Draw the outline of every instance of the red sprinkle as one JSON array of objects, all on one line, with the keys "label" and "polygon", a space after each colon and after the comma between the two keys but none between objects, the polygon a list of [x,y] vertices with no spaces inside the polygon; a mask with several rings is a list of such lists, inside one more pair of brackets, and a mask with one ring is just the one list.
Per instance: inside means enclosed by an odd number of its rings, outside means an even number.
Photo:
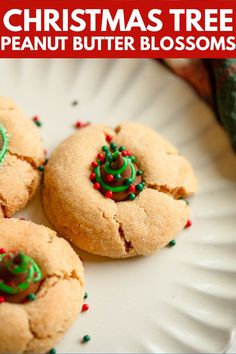
[{"label": "red sprinkle", "polygon": [[33,116],[32,120],[35,122],[39,121],[39,117],[40,116],[36,115],[34,116]]},{"label": "red sprinkle", "polygon": [[93,187],[95,188],[93,189],[99,190],[101,187],[100,183],[96,182],[97,183],[94,183]]},{"label": "red sprinkle", "polygon": [[82,312],[88,311],[89,309],[89,305],[87,304],[83,304],[82,308]]},{"label": "red sprinkle", "polygon": [[110,182],[114,181],[114,176],[112,174],[108,174],[107,176],[107,180]]},{"label": "red sprinkle", "polygon": [[129,192],[134,192],[135,190],[135,185],[130,185],[129,188]]},{"label": "red sprinkle", "polygon": [[78,120],[75,124],[75,127],[78,128],[82,128],[84,124],[83,122],[79,121]]},{"label": "red sprinkle", "polygon": [[192,221],[190,220],[188,220],[185,226],[185,228],[188,228],[192,226]]},{"label": "red sprinkle", "polygon": [[0,254],[4,254],[7,253],[6,249],[4,248],[0,248]]},{"label": "red sprinkle", "polygon": [[94,160],[91,164],[92,167],[95,168],[98,166],[98,163],[95,161]]},{"label": "red sprinkle", "polygon": [[28,299],[24,299],[24,301],[23,299],[21,303],[24,304],[29,302],[29,300]]},{"label": "red sprinkle", "polygon": [[87,126],[91,123],[88,122],[85,122],[77,121],[75,124],[75,128],[79,128],[77,129],[82,128]]},{"label": "red sprinkle", "polygon": [[14,282],[13,281],[9,281],[6,283],[8,286],[12,286],[10,287],[14,286]]},{"label": "red sprinkle", "polygon": [[0,304],[5,302],[7,300],[2,296],[0,296]]},{"label": "red sprinkle", "polygon": [[128,156],[128,153],[125,149],[124,151],[123,149],[122,154],[123,157]]},{"label": "red sprinkle", "polygon": [[90,180],[93,181],[96,179],[96,174],[95,173],[91,173],[90,176]]},{"label": "red sprinkle", "polygon": [[112,198],[113,194],[112,191],[108,191],[105,193],[105,197],[108,198]]},{"label": "red sprinkle", "polygon": [[106,135],[106,140],[109,144],[112,140],[114,138],[110,135]]},{"label": "red sprinkle", "polygon": [[97,156],[97,157],[101,162],[105,162],[105,158],[103,154],[101,153],[100,152]]}]

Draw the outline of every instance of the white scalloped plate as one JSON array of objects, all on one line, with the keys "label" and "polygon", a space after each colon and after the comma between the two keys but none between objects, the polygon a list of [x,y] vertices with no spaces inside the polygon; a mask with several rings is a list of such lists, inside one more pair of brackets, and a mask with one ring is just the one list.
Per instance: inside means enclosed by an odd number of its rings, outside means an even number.
[{"label": "white scalloped plate", "polygon": [[[236,319],[236,158],[231,150],[226,135],[216,122],[212,112],[194,93],[187,85],[170,73],[157,62],[145,60],[0,60],[1,94],[13,97],[23,108],[29,116],[39,114],[43,123],[42,133],[45,146],[51,152],[61,140],[73,132],[73,121],[78,120],[100,122],[115,125],[121,120],[126,119],[139,121],[147,124],[161,133],[179,148],[181,152],[189,158],[197,172],[200,188],[199,193],[191,201],[193,226],[179,235],[176,246],[172,248],[166,248],[151,257],[117,261],[101,258],[82,253],[85,261],[89,311],[81,314],[75,324],[58,345],[58,352],[63,353],[109,353],[205,352],[224,352],[230,344]],[[39,223],[48,224],[41,208],[39,194],[20,215]],[[92,341],[82,345],[80,341],[85,333],[91,335]],[[79,106],[71,106],[74,100],[79,100]]]}]

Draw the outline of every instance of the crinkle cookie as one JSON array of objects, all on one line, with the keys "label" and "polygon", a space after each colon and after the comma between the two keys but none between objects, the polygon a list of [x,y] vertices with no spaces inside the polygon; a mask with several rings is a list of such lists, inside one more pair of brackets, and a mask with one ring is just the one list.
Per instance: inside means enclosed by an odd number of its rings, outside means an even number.
[{"label": "crinkle cookie", "polygon": [[184,227],[189,217],[189,207],[183,199],[194,193],[196,189],[196,178],[189,162],[167,141],[155,132],[147,127],[136,123],[124,122],[114,130],[102,125],[91,125],[78,131],[62,143],[55,151],[45,169],[43,192],[43,203],[47,216],[58,232],[80,248],[94,254],[116,258],[123,258],[138,255],[147,255],[167,245]]},{"label": "crinkle cookie", "polygon": [[80,260],[67,241],[57,237],[55,232],[43,226],[16,219],[4,219],[0,219],[0,274],[1,278],[0,287],[0,321],[1,325],[0,336],[0,353],[46,353],[54,346],[56,341],[65,333],[72,324],[81,310],[84,292],[83,267]]},{"label": "crinkle cookie", "polygon": [[0,217],[9,217],[25,206],[35,193],[40,180],[40,173],[37,168],[44,163],[45,157],[38,129],[32,121],[27,118],[11,99],[0,96]]}]

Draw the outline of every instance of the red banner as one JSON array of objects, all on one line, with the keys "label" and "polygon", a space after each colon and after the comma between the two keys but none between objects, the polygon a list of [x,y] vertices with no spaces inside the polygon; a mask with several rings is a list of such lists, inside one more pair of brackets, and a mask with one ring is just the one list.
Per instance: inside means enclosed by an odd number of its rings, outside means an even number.
[{"label": "red banner", "polygon": [[235,1],[197,1],[161,0],[157,1],[141,0],[134,0],[96,1],[92,0],[78,1],[52,0],[48,1],[8,0],[1,0],[0,23],[0,57],[10,58],[17,57],[27,58],[60,57],[92,58],[105,57],[156,57],[192,57],[216,58],[229,57],[235,57],[236,49],[236,30]]}]

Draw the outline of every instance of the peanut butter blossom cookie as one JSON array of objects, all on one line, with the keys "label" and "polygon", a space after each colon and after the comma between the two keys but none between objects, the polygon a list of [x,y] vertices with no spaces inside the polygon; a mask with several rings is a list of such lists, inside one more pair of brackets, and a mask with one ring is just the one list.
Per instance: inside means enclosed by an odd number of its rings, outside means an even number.
[{"label": "peanut butter blossom cookie", "polygon": [[165,246],[184,228],[189,217],[189,207],[184,200],[196,191],[196,178],[192,168],[188,161],[178,153],[177,149],[154,131],[147,127],[137,123],[125,122],[113,130],[103,125],[91,125],[79,130],[60,145],[53,154],[45,169],[43,192],[43,202],[46,213],[49,219],[59,233],[70,240],[73,244],[82,249],[99,255],[117,258],[123,258],[138,255],[148,255]]},{"label": "peanut butter blossom cookie", "polygon": [[0,96],[0,217],[9,217],[25,206],[35,193],[40,180],[40,172],[38,169],[45,161],[44,151],[42,145],[39,130],[31,120],[27,118],[11,99]]},{"label": "peanut butter blossom cookie", "polygon": [[84,296],[84,286],[83,267],[80,260],[67,241],[57,237],[55,232],[43,226],[16,219],[2,219],[0,221],[0,321],[1,325],[0,338],[0,353],[47,353],[72,324],[81,310]]}]

